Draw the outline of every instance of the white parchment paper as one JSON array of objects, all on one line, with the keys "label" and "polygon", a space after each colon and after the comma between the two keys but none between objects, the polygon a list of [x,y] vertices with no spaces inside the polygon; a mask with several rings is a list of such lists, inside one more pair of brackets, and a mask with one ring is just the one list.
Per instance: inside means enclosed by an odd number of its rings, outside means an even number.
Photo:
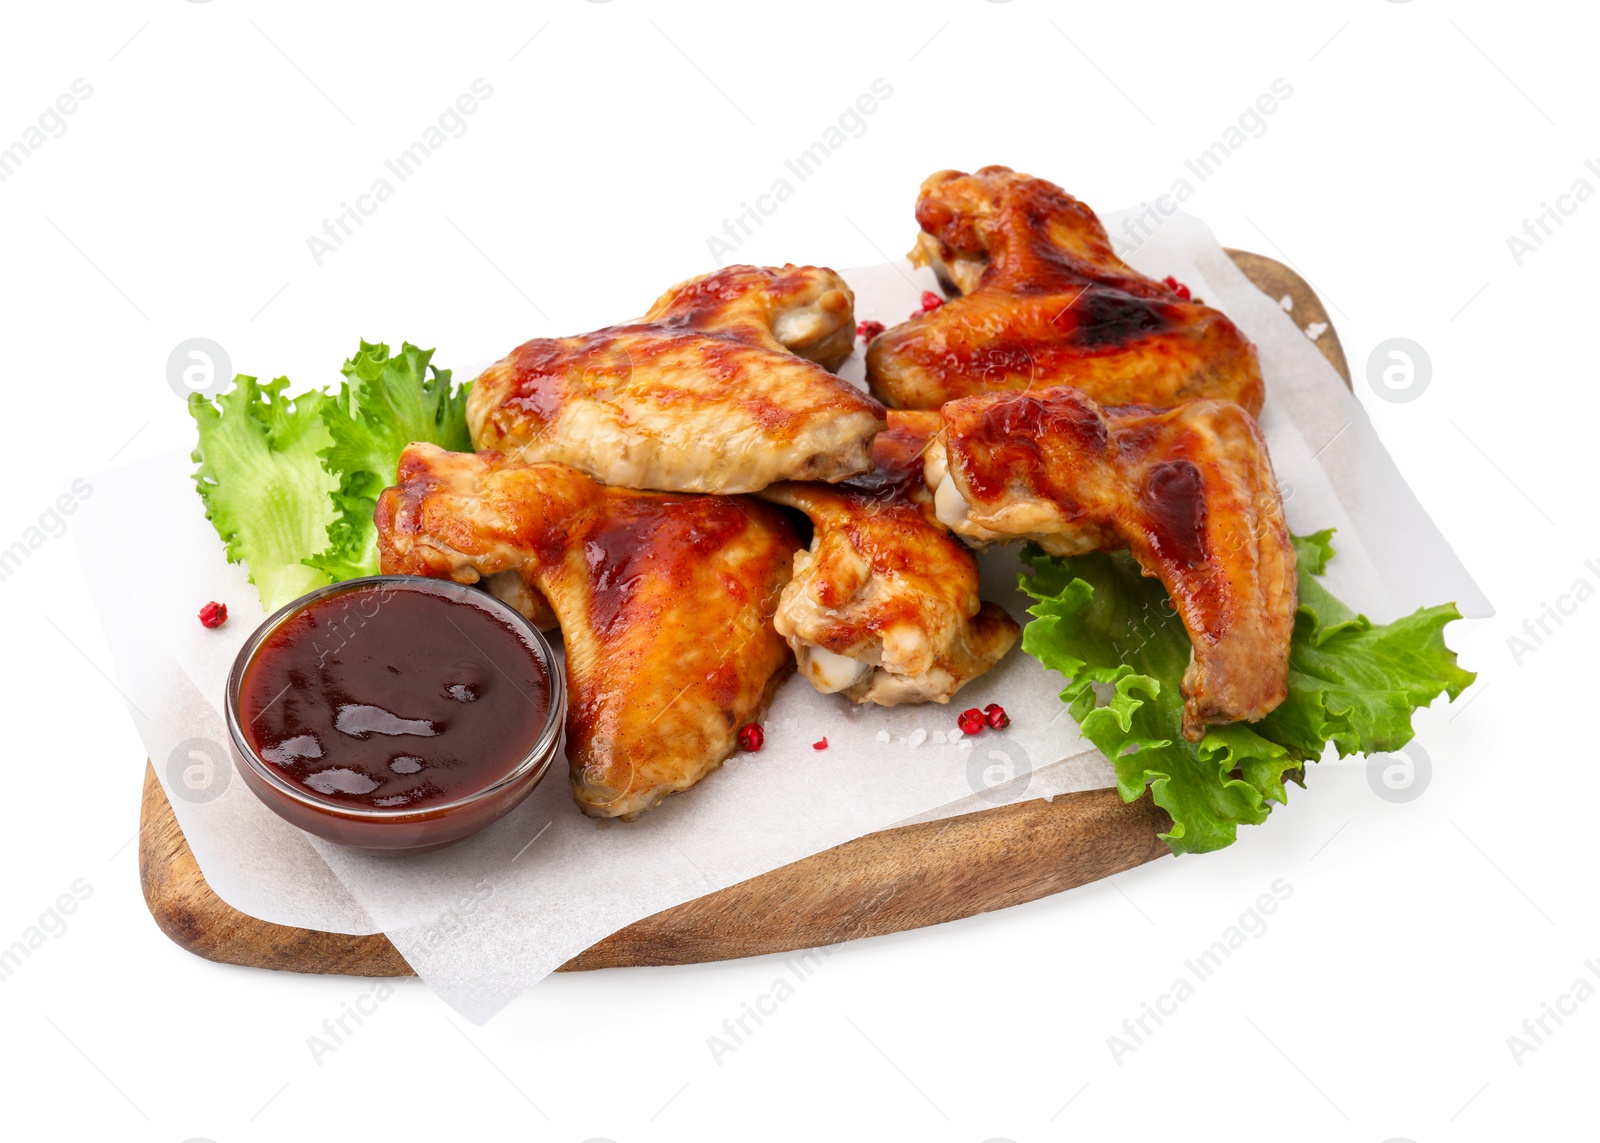
[{"label": "white parchment paper", "polygon": [[[576,952],[637,919],[875,830],[1011,802],[1115,784],[1111,766],[1083,740],[1056,696],[1064,682],[1018,650],[948,705],[858,709],[793,677],[780,689],[765,723],[767,744],[759,755],[736,755],[722,770],[633,823],[595,822],[577,811],[559,765],[524,804],[490,830],[438,853],[401,859],[365,856],[304,836],[259,804],[229,768],[220,704],[232,656],[264,615],[242,568],[228,565],[189,480],[189,457],[175,453],[99,476],[75,533],[131,713],[204,873],[221,898],[245,912],[278,923],[351,933],[385,932],[425,981],[466,1017],[481,1023]],[[1491,614],[1487,602],[1400,477],[1357,402],[1291,317],[1247,282],[1197,219],[1172,217],[1129,260],[1157,278],[1171,273],[1235,319],[1260,348],[1269,394],[1263,421],[1293,529],[1339,528],[1329,586],[1380,621],[1424,605],[1455,598],[1468,617]],[[934,277],[903,262],[849,272],[860,320],[903,321]],[[984,593],[1024,621],[1028,600],[1015,589],[1017,554],[1005,548],[982,555]],[[957,710],[1001,701],[1014,718],[1010,730],[969,738],[953,733]],[[227,601],[231,621],[218,631],[201,629],[194,614],[208,598]],[[159,534],[162,559],[136,558]],[[844,370],[859,380],[859,355]]]}]

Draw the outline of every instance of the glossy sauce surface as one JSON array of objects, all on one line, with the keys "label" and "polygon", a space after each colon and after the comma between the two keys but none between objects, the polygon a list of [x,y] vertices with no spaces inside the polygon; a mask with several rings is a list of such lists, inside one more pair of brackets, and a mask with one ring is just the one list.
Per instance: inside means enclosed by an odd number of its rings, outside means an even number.
[{"label": "glossy sauce surface", "polygon": [[381,809],[419,809],[449,802],[491,785],[517,767],[539,738],[551,699],[549,674],[526,636],[484,606],[448,597],[423,585],[370,584],[315,601],[282,622],[260,646],[243,675],[239,701],[240,720],[251,746],[273,771],[310,796],[334,804]]},{"label": "glossy sauce surface", "polygon": [[1195,464],[1185,458],[1156,464],[1148,473],[1144,493],[1144,510],[1148,518],[1149,541],[1167,560],[1195,567],[1204,566],[1210,555],[1207,539],[1207,512],[1204,476]]}]

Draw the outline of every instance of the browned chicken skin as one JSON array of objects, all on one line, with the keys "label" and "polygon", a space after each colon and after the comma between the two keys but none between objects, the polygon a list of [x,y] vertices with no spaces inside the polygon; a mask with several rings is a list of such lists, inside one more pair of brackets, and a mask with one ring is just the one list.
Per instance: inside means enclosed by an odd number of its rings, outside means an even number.
[{"label": "browned chicken skin", "polygon": [[762,498],[803,511],[815,528],[811,548],[794,553],[794,577],[782,593],[773,624],[794,652],[801,673],[822,693],[842,693],[855,702],[888,706],[911,702],[947,702],[964,684],[994,666],[1013,646],[1021,629],[1000,606],[978,599],[979,577],[975,558],[933,517],[932,498],[923,481],[923,451],[940,423],[937,412],[890,412],[889,428],[874,441],[874,471],[837,486],[801,483],[777,483],[760,494]]},{"label": "browned chicken skin", "polygon": [[1165,411],[1139,407],[1102,408],[1077,388],[1061,387],[1033,393],[998,393],[952,401],[943,407],[944,429],[925,454],[925,477],[940,519],[976,543],[1027,538],[1057,556],[1127,547],[1148,575],[1160,578],[1190,635],[1194,654],[1183,678],[1184,735],[1194,742],[1203,737],[1205,725],[1260,719],[1287,696],[1289,643],[1297,607],[1296,562],[1266,445],[1253,418],[1238,405],[1222,401],[1193,401]]},{"label": "browned chicken skin", "polygon": [[532,340],[479,376],[468,399],[467,418],[475,447],[498,449],[522,462],[561,461],[615,487],[722,493],[752,492],[778,480],[837,481],[868,469],[872,436],[885,424],[882,406],[829,372],[849,356],[854,342],[853,293],[841,277],[826,268],[732,266],[673,286],[641,320],[574,337]]},{"label": "browned chicken skin", "polygon": [[799,542],[777,509],[742,498],[651,493],[605,487],[564,464],[513,464],[494,452],[463,454],[415,443],[402,454],[397,485],[382,492],[376,512],[382,571],[447,578],[468,583],[511,575],[527,585],[531,607],[548,600],[564,636],[569,697],[566,746],[577,804],[589,816],[631,819],[715,770],[735,750],[738,728],[758,718],[793,661],[770,621]]},{"label": "browned chicken skin", "polygon": [[933,511],[933,500],[923,481],[924,454],[943,424],[939,410],[911,410],[889,409],[887,413],[887,427],[873,439],[870,470],[845,481],[848,488],[870,493],[880,498],[897,498],[909,501],[923,508],[930,523],[938,523]]},{"label": "browned chicken skin", "polygon": [[948,294],[963,294],[874,338],[865,357],[871,390],[889,406],[934,409],[948,400],[1000,389],[1034,389],[1070,383],[1106,405],[1140,404],[1167,407],[1198,398],[1226,399],[1259,414],[1265,391],[1255,348],[1226,316],[1134,271],[1117,257],[1097,216],[1084,204],[1048,182],[993,165],[972,174],[943,170],[923,182],[915,213],[922,230],[910,257],[915,264],[932,266]]}]

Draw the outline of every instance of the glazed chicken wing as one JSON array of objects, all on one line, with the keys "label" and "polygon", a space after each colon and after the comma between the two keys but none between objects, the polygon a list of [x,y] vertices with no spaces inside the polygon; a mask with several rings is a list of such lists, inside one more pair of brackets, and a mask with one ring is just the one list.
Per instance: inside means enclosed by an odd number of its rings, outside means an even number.
[{"label": "glazed chicken wing", "polygon": [[1189,634],[1194,652],[1182,682],[1185,737],[1198,742],[1208,724],[1259,720],[1287,696],[1289,645],[1297,606],[1296,561],[1266,445],[1252,416],[1233,402],[1194,401],[1166,411],[1143,408],[1101,408],[1077,388],[1063,387],[1028,394],[999,393],[949,402],[943,409],[945,429],[926,451],[925,476],[941,520],[976,543],[1027,538],[1056,556],[1127,548],[1149,576],[1159,577]]},{"label": "glazed chicken wing", "polygon": [[700,780],[732,754],[740,726],[757,719],[793,661],[768,619],[790,574],[790,560],[799,543],[781,513],[762,503],[729,497],[672,495],[607,488],[564,464],[512,464],[496,453],[463,454],[415,443],[402,454],[397,485],[382,492],[376,512],[382,571],[448,578],[468,583],[511,576],[525,583],[531,607],[548,600],[564,636],[569,699],[566,746],[575,796],[584,814],[629,819]]},{"label": "glazed chicken wing", "polygon": [[528,341],[478,377],[468,400],[467,417],[475,448],[501,450],[520,462],[562,461],[605,483],[621,487],[723,493],[751,492],[778,480],[837,481],[868,469],[871,438],[885,424],[882,406],[829,371],[848,357],[854,343],[853,294],[841,277],[825,268],[732,266],[677,285],[662,295],[642,320],[578,336]]},{"label": "glazed chicken wing", "polygon": [[801,673],[822,693],[842,692],[854,702],[884,705],[930,701],[945,703],[966,683],[998,662],[1018,639],[1019,625],[997,604],[980,601],[975,557],[932,518],[931,498],[922,479],[922,449],[939,423],[937,413],[894,413],[874,444],[874,472],[838,486],[780,482],[759,495],[806,513],[815,528],[810,549],[794,553],[794,578],[784,589],[773,619],[777,632],[789,641]]},{"label": "glazed chicken wing", "polygon": [[948,400],[1000,389],[1035,389],[1070,383],[1105,405],[1140,404],[1168,407],[1196,398],[1230,399],[1259,414],[1265,391],[1255,348],[1226,316],[1134,271],[1117,257],[1100,221],[1086,205],[1048,182],[992,165],[972,175],[944,170],[923,183],[915,212],[922,231],[910,257],[915,264],[932,266],[947,294],[961,295],[874,338],[866,354],[868,385],[886,405],[934,409]]}]

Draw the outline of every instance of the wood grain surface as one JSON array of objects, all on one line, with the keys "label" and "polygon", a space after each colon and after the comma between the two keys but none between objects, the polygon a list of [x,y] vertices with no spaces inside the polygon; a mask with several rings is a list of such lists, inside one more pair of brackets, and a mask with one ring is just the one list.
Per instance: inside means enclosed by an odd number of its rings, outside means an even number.
[{"label": "wood grain surface", "polygon": [[[906,826],[874,833],[637,921],[602,940],[561,966],[559,971],[704,962],[814,947],[935,924],[1030,901],[1125,871],[1169,852],[1157,836],[1171,823],[1147,798],[1125,805],[1113,790],[1099,790],[994,808],[942,821]],[[363,976],[409,976],[413,971],[385,935],[347,936],[274,924],[246,915],[223,902],[207,885],[153,769],[147,765],[141,807],[140,872],[144,898],[159,928],[179,946],[212,961],[263,968]],[[1291,268],[1257,254],[1227,251],[1249,278],[1273,299],[1292,298],[1291,316],[1301,328],[1324,325],[1316,345],[1349,384],[1348,366],[1325,309],[1310,287]]]},{"label": "wood grain surface", "polygon": [[[929,925],[1047,896],[1133,867],[1168,852],[1158,837],[1171,823],[1148,799],[1125,805],[1113,790],[1096,790],[874,833],[640,920],[595,944],[557,970],[695,963],[813,947]],[[153,769],[146,767],[141,838],[141,878],[147,904],[159,927],[177,944],[210,960],[260,967],[368,976],[409,975],[410,968],[384,935],[348,936],[272,924],[232,909],[211,891],[185,841]]]}]

